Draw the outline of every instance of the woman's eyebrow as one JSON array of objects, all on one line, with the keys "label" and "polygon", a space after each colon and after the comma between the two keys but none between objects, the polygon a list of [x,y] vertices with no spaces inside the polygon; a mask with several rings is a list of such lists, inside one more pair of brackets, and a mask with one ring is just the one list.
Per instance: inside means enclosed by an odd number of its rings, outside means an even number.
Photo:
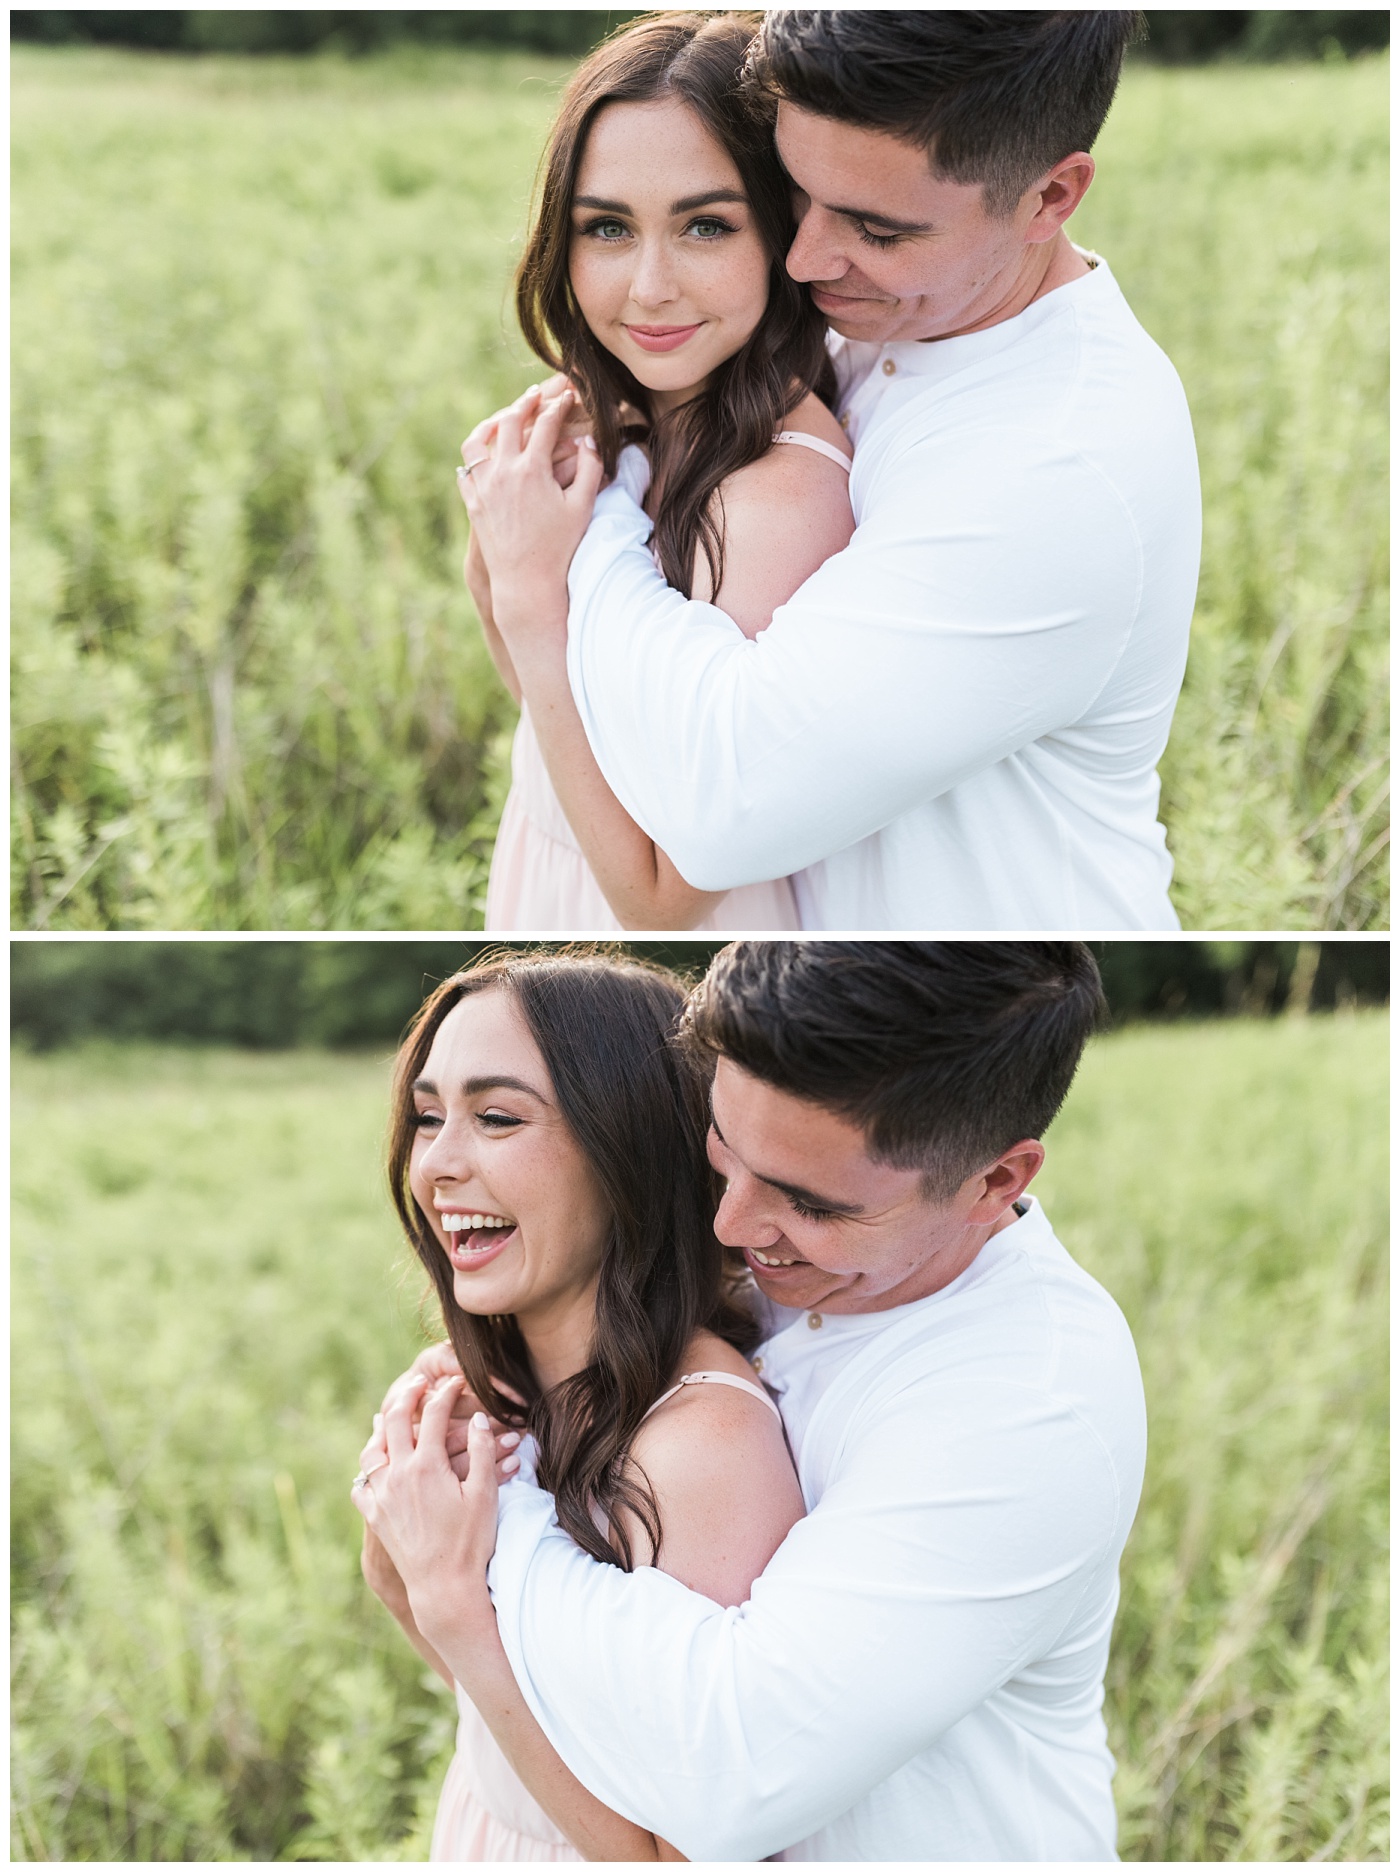
[{"label": "woman's eyebrow", "polygon": [[[538,1090],[522,1080],[504,1074],[489,1074],[468,1078],[462,1082],[461,1089],[464,1095],[469,1097],[497,1089],[507,1089],[521,1092],[544,1104],[550,1102]],[[411,1091],[431,1096],[438,1096],[437,1083],[426,1077],[420,1077],[414,1081]]]},{"label": "woman's eyebrow", "polygon": [[[669,212],[673,215],[679,215],[713,203],[727,202],[747,205],[748,198],[743,191],[727,188],[715,188],[683,198],[672,203]],[[577,195],[574,199],[574,207],[631,216],[634,212],[628,204],[616,200],[586,195]]]},{"label": "woman's eyebrow", "polygon": [[744,191],[727,188],[717,188],[708,191],[686,197],[672,203],[670,211],[672,215],[682,214],[712,203],[725,202],[739,204],[747,204],[748,199]]}]

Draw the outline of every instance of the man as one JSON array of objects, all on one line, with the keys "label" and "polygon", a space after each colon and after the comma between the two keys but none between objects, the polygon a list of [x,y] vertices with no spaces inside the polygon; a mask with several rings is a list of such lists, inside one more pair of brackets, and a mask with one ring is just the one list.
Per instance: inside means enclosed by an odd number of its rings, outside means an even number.
[{"label": "man", "polygon": [[1093,956],[1079,943],[738,943],[719,955],[687,1012],[684,1040],[714,1063],[712,1160],[727,1181],[716,1233],[743,1251],[776,1329],[754,1362],[779,1401],[808,1507],[740,1608],[723,1609],[650,1567],[630,1574],[590,1559],[553,1525],[550,1498],[522,1481],[505,1487],[491,1583],[503,1639],[522,1691],[565,1763],[602,1801],[698,1860],[1104,1860],[1114,1858],[1115,1823],[1101,1703],[1121,1554],[1139,1497],[1146,1439],[1140,1377],[1130,1333],[1112,1299],[1074,1264],[1025,1190],[1102,1002]]},{"label": "man", "polygon": [[[1137,323],[1103,260],[1074,248],[1064,230],[1095,174],[1091,153],[1139,16],[1127,12],[829,11],[766,13],[746,80],[777,99],[776,145],[793,183],[799,230],[786,263],[830,320],[853,459],[854,535],[750,643],[725,614],[667,588],[647,551],[649,523],[627,478],[602,492],[563,591],[504,631],[547,753],[567,629],[567,677],[602,773],[623,804],[693,886],[717,890],[791,873],[803,927],[829,929],[1173,929],[1157,769],[1181,682],[1199,559],[1199,487],[1188,409],[1175,371]],[[549,681],[536,678],[545,641],[557,645]]]}]

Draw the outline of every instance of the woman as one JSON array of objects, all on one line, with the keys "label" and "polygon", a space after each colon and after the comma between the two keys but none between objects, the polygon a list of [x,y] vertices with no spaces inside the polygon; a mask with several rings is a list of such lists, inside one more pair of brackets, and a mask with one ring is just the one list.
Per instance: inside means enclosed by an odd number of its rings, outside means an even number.
[{"label": "woman", "polygon": [[465,1383],[484,1408],[535,1439],[540,1484],[553,1491],[560,1525],[592,1556],[619,1566],[654,1565],[723,1604],[737,1604],[804,1508],[776,1410],[742,1353],[758,1336],[713,1233],[715,1183],[706,1161],[707,1100],[701,1082],[668,1042],[684,997],[673,978],[630,962],[518,955],[453,976],[430,996],[399,1054],[389,1165],[394,1199],[407,1234],[433,1280],[463,1376],[405,1387],[378,1421],[351,1496],[366,1519],[363,1571],[425,1660],[457,1689],[461,1726],[435,1824],[432,1859],[650,1859],[680,1855],[594,1799],[560,1762],[522,1700],[499,1640],[484,1577],[495,1534],[496,1449],[484,1415],[474,1421],[470,1474],[459,1484],[447,1455],[450,1415]]},{"label": "woman", "polygon": [[[691,596],[718,602],[750,637],[851,534],[848,443],[824,399],[834,387],[821,316],[783,266],[793,230],[788,184],[773,149],[771,124],[746,97],[738,77],[757,20],[750,15],[663,14],[627,27],[587,59],[568,86],[545,160],[540,206],[517,279],[518,312],[526,338],[545,363],[566,374],[591,421],[605,473],[614,474],[623,445],[641,440],[649,457],[653,551],[668,581]],[[786,879],[721,894],[692,889],[610,793],[575,719],[567,750],[546,767],[529,717],[523,714],[513,750],[513,784],[499,831],[487,903],[487,929],[688,928],[796,928],[796,906]],[[458,480],[474,526],[466,573],[500,671],[519,700],[519,686],[494,622],[491,583],[492,498],[499,481],[484,438],[468,440]],[[550,436],[565,408],[558,400],[543,407]]]}]

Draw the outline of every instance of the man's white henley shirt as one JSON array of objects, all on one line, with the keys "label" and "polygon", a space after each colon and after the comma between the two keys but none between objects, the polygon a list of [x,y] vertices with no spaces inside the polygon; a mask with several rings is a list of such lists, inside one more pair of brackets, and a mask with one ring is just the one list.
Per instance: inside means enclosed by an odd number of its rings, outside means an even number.
[{"label": "man's white henley shirt", "polygon": [[791,873],[805,929],[1071,930],[1176,928],[1156,773],[1183,675],[1200,552],[1200,493],[1190,416],[1176,371],[1138,324],[1105,263],[1095,269],[987,330],[937,341],[837,345],[847,424],[856,448],[850,489],[858,529],[750,642],[723,612],[667,588],[651,557],[635,462],[602,494],[570,572],[569,677],[584,725],[608,785],[693,885],[718,891]]},{"label": "man's white henley shirt", "polygon": [[491,1582],[504,1644],[525,1697],[566,1763],[599,1798],[697,1860],[1082,1861],[1116,1857],[1111,1761],[1100,1707],[1122,1554],[1140,1492],[1145,1451],[1144,1401],[1132,1335],[1114,1302],[1066,1253],[1035,1203],[990,1241],[962,1276],[933,1296],[880,1314],[800,1316],[762,1348],[761,1375],[778,1394],[808,1507],[739,1608],[723,1609],[652,1567],[628,1574],[587,1557],[554,1523],[551,1498],[523,1480],[505,1486]]}]

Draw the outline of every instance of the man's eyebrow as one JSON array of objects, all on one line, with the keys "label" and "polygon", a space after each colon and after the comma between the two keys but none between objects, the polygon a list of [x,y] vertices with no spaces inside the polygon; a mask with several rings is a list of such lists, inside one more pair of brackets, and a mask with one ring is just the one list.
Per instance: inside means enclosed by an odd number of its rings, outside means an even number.
[{"label": "man's eyebrow", "polygon": [[[804,1207],[816,1209],[843,1216],[855,1216],[864,1213],[864,1205],[843,1202],[823,1196],[799,1186],[795,1186],[778,1179],[767,1177],[757,1172],[750,1172],[757,1180],[787,1196],[790,1200]],[[722,1144],[726,1142],[711,1109],[710,1120],[711,1126]]]},{"label": "man's eyebrow", "polygon": [[[522,1080],[503,1074],[491,1074],[467,1078],[461,1085],[462,1093],[469,1097],[497,1089],[509,1089],[524,1093],[541,1103],[548,1102],[538,1090]],[[411,1088],[413,1092],[433,1096],[438,1096],[437,1083],[424,1075],[415,1080]]]},{"label": "man's eyebrow", "polygon": [[877,225],[895,232],[913,234],[932,232],[933,224],[929,223],[902,220],[871,209],[844,206],[832,204],[828,206],[828,211],[848,219],[859,221],[866,224]]}]

